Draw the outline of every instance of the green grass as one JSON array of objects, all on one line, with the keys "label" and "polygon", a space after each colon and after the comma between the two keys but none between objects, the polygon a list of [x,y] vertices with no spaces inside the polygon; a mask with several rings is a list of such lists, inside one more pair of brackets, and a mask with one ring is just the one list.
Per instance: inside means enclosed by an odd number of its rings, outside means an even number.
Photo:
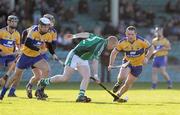
[{"label": "green grass", "polygon": [[[16,93],[19,96],[16,98],[9,98],[5,97],[3,101],[0,101],[0,115],[171,115],[179,115],[180,111],[180,83],[175,83],[173,89],[171,90],[166,89],[166,84],[162,83],[158,85],[158,89],[154,90],[150,90],[150,83],[137,83],[124,95],[129,97],[128,103],[116,103],[112,102],[112,97],[100,87],[98,85],[91,83],[86,93],[89,97],[93,98],[91,103],[76,103],[75,100],[78,93],[79,83],[65,83],[53,85],[48,87],[46,91],[48,93],[49,97],[47,101],[41,101],[34,99],[36,98],[30,99],[26,99],[26,93],[24,89],[25,85],[21,84]],[[112,84],[104,84],[110,89],[112,88]]]}]

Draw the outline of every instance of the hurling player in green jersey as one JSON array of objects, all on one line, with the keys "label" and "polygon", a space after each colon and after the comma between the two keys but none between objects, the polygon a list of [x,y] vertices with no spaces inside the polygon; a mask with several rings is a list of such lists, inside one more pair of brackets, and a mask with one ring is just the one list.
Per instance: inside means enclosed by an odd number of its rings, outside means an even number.
[{"label": "hurling player in green jersey", "polygon": [[[43,88],[52,83],[63,82],[65,82],[69,80],[71,76],[74,72],[77,68],[77,70],[80,74],[82,76],[82,80],[80,86],[80,91],[77,99],[76,102],[90,102],[91,100],[89,97],[85,96],[85,92],[88,86],[90,78],[90,69],[89,65],[88,60],[98,59],[104,49],[106,48],[110,50],[115,48],[118,43],[118,41],[116,37],[114,36],[110,36],[106,39],[100,36],[98,36],[94,34],[86,32],[81,32],[83,33],[73,34],[75,35],[70,34],[66,37],[70,39],[82,38],[86,38],[80,42],[75,48],[70,51],[66,59],[65,64],[64,71],[62,75],[56,75],[52,77],[40,80],[38,84],[38,90],[37,88],[38,95],[38,99],[43,99],[41,95],[41,88]],[[99,79],[97,75],[96,78],[97,79]],[[97,80],[97,82],[101,82],[98,80]]]}]

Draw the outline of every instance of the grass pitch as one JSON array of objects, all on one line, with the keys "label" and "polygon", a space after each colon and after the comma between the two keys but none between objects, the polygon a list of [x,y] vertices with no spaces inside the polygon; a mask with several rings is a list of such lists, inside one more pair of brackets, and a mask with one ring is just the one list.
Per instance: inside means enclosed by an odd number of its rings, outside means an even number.
[{"label": "grass pitch", "polygon": [[[16,93],[19,96],[16,98],[9,98],[5,97],[3,101],[0,101],[0,115],[180,115],[180,83],[175,83],[174,88],[170,90],[165,88],[167,87],[165,83],[158,84],[158,89],[154,90],[150,90],[150,83],[137,83],[124,95],[129,97],[128,103],[116,103],[112,102],[112,97],[100,87],[94,83],[90,83],[90,85],[86,93],[89,97],[93,98],[91,103],[76,103],[75,101],[77,97],[79,87],[79,83],[61,83],[49,86],[46,91],[50,97],[45,101],[36,100],[36,98],[30,99],[26,98],[26,92],[24,89],[25,85],[21,84]],[[110,90],[112,87],[112,83],[110,84],[105,84]]]}]

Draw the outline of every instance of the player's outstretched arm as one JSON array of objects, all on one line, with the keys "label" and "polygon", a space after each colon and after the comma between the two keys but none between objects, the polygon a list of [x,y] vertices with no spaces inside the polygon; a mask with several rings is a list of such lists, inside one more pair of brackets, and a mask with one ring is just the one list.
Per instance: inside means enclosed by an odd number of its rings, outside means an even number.
[{"label": "player's outstretched arm", "polygon": [[66,39],[70,39],[83,38],[88,38],[90,34],[89,32],[81,32],[83,33],[71,34],[67,34],[63,37]]},{"label": "player's outstretched arm", "polygon": [[117,55],[119,52],[115,49],[117,48],[114,48],[110,55],[110,59],[108,69],[108,71],[110,71],[113,65]]},{"label": "player's outstretched arm", "polygon": [[148,61],[153,54],[154,52],[154,48],[152,44],[150,48],[149,46],[145,59],[144,60],[144,64],[147,64],[148,62]]}]

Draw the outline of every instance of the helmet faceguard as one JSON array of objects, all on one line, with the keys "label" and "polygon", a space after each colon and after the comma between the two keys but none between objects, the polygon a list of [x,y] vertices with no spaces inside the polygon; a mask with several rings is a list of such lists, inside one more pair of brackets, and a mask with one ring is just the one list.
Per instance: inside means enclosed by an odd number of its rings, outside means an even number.
[{"label": "helmet faceguard", "polygon": [[7,22],[8,26],[13,29],[16,29],[17,28],[17,24],[19,21],[18,17],[14,15],[10,15],[9,17],[8,15]]},{"label": "helmet faceguard", "polygon": [[50,20],[51,24],[51,26],[54,26],[55,20],[54,16],[50,14],[44,14],[43,17],[48,18]]}]

